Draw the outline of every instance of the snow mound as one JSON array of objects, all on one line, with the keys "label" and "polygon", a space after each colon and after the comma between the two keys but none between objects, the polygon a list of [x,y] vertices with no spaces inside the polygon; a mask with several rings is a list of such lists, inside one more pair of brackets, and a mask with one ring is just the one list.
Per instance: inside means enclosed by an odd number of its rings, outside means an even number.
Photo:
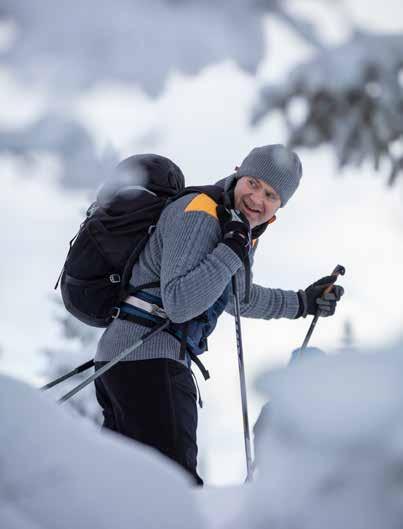
[{"label": "snow mound", "polygon": [[5,529],[91,529],[131,528],[148,529],[198,529],[203,525],[192,493],[189,480],[179,466],[160,455],[155,451],[111,433],[100,432],[92,425],[77,418],[72,418],[63,408],[50,401],[48,396],[12,378],[0,375],[0,528]]},{"label": "snow mound", "polygon": [[283,370],[267,374],[265,389],[271,393],[270,413],[260,448],[264,447],[264,456],[260,462],[258,480],[249,488],[247,506],[235,527],[251,529],[265,527],[311,529],[327,528],[332,529],[378,529],[382,527],[393,529],[400,527],[403,516],[403,392],[401,381],[403,363],[400,358],[392,354],[377,355],[343,354],[337,356],[312,358]]}]

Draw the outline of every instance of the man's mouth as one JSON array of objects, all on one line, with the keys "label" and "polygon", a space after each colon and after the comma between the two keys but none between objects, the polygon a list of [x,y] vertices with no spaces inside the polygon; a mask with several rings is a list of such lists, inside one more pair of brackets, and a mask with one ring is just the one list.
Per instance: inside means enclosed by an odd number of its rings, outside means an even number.
[{"label": "man's mouth", "polygon": [[243,204],[244,206],[246,211],[252,214],[258,215],[262,212],[258,209],[255,209],[251,207],[244,201],[243,200]]}]

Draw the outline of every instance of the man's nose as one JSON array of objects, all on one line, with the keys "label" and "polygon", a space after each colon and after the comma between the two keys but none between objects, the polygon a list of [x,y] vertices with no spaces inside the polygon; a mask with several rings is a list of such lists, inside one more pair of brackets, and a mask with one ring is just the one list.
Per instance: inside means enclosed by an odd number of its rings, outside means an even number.
[{"label": "man's nose", "polygon": [[265,202],[265,192],[261,190],[259,190],[254,193],[253,200],[256,206],[257,206],[260,208],[262,208]]}]

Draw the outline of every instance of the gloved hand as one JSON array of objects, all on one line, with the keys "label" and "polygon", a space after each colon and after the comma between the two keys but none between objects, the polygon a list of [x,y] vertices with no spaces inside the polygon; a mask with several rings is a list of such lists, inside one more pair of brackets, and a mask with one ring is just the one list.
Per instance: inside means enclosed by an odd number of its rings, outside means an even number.
[{"label": "gloved hand", "polygon": [[317,281],[305,289],[298,292],[300,307],[299,311],[296,317],[305,317],[308,315],[315,315],[319,310],[319,316],[325,317],[333,315],[335,313],[336,305],[344,293],[344,289],[339,285],[334,285],[330,293],[322,294],[327,287],[335,282],[337,278],[334,276],[326,276]]},{"label": "gloved hand", "polygon": [[232,209],[230,211],[220,204],[217,208],[217,215],[221,224],[223,239],[221,241],[233,250],[243,262],[247,259],[252,245],[251,230],[248,220],[241,212]]}]

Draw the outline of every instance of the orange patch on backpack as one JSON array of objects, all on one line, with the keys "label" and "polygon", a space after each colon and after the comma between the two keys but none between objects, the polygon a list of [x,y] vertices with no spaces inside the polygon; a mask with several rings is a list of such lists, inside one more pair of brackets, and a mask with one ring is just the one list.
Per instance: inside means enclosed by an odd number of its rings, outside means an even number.
[{"label": "orange patch on backpack", "polygon": [[204,212],[218,219],[216,209],[218,204],[206,194],[202,193],[196,197],[189,203],[185,209],[185,212],[199,211]]}]

